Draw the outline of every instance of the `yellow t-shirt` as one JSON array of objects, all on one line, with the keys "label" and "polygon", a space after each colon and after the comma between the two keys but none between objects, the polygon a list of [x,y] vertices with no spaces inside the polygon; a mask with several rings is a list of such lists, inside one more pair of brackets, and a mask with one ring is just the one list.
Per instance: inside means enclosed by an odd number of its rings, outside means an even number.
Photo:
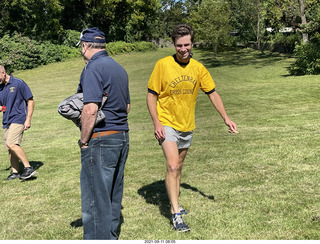
[{"label": "yellow t-shirt", "polygon": [[215,90],[215,84],[208,70],[199,62],[191,58],[189,63],[186,65],[181,65],[176,62],[173,56],[168,56],[159,60],[158,60],[150,77],[148,84],[148,91],[158,95],[157,108],[158,117],[162,125],[171,127],[182,132],[190,131],[195,129],[195,109],[199,88],[204,92],[209,94]]}]

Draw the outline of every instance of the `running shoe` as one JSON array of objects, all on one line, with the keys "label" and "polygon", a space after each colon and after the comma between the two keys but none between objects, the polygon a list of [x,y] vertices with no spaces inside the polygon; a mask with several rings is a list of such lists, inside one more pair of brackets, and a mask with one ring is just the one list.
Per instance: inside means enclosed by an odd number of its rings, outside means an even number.
[{"label": "running shoe", "polygon": [[31,177],[36,174],[36,171],[31,167],[25,167],[23,172],[20,177],[21,180],[25,180],[30,178]]},{"label": "running shoe", "polygon": [[20,174],[19,173],[15,173],[11,172],[10,175],[4,180],[13,180],[18,178],[19,179],[20,178]]},{"label": "running shoe", "polygon": [[177,213],[173,215],[172,216],[171,223],[173,227],[173,229],[179,232],[185,232],[190,231],[190,229],[184,222],[182,218],[182,217],[181,213]]},{"label": "running shoe", "polygon": [[178,205],[180,213],[183,215],[189,214],[188,213],[188,211],[184,209],[181,205]]}]

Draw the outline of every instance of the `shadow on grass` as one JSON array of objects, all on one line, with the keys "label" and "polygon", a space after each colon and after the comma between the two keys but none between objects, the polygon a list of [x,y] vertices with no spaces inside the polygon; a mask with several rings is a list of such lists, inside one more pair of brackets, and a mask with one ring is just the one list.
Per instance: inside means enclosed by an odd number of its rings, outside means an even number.
[{"label": "shadow on grass", "polygon": [[[167,194],[164,180],[160,180],[148,185],[144,186],[138,190],[138,194],[144,197],[147,203],[159,206],[160,213],[164,216],[169,219],[171,218],[171,215],[169,201]],[[214,201],[214,196],[212,195],[208,195],[199,190],[195,187],[193,187],[186,183],[181,183],[181,187],[188,190],[191,190],[198,193],[204,197],[208,198],[210,200]]]},{"label": "shadow on grass", "polygon": [[[29,162],[30,164],[33,168],[35,170],[39,169],[40,167],[44,165],[42,162],[38,161],[31,161]],[[20,161],[19,166],[19,172],[22,172],[24,168],[23,164]],[[7,171],[11,170],[11,166],[9,164],[8,167],[4,169],[0,170],[3,171]]]},{"label": "shadow on grass", "polygon": [[197,59],[202,63],[208,68],[234,65],[232,66],[243,66],[251,64],[255,64],[257,68],[263,67],[266,65],[270,65],[285,58],[289,57],[289,55],[282,54],[274,52],[260,52],[255,50],[247,49],[238,49],[233,51],[229,51],[218,53],[214,53],[213,51],[203,49],[198,51],[201,53],[202,58]]},{"label": "shadow on grass", "polygon": [[[82,218],[78,218],[80,219],[75,220],[70,223],[70,226],[74,228],[78,228],[83,227],[83,225]],[[118,238],[120,236],[122,223],[124,223],[124,219],[122,213],[120,215],[120,223],[118,227],[117,234]],[[123,209],[123,206],[121,206],[121,209]]]},{"label": "shadow on grass", "polygon": [[[38,161],[31,161],[29,162],[30,164],[33,168],[35,170],[39,169],[40,167],[44,165],[42,162]],[[37,179],[37,176],[35,175],[27,179],[22,180],[21,182],[30,181]],[[21,174],[23,172],[24,166],[20,161],[19,166],[19,173]],[[10,170],[11,172],[11,167],[9,164],[8,168],[3,169],[0,171],[8,171]]]}]

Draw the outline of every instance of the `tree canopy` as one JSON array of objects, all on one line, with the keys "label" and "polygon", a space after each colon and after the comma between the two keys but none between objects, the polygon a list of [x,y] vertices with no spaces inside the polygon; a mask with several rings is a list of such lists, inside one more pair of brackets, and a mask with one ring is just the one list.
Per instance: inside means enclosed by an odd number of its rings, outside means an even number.
[{"label": "tree canopy", "polygon": [[128,42],[141,41],[148,41],[161,38],[166,38],[170,36],[173,26],[182,22],[186,22],[192,25],[198,34],[196,39],[205,42],[208,46],[216,49],[222,45],[231,45],[232,41],[231,32],[237,36],[236,40],[246,44],[253,41],[259,43],[267,40],[268,30],[272,30],[274,34],[286,28],[294,33],[300,33],[302,42],[307,42],[313,36],[320,32],[320,0],[0,0],[0,36],[17,33],[38,40],[49,40],[60,44],[65,39],[66,31],[70,30],[79,32],[88,27],[96,26],[103,30],[106,34],[108,42],[115,41],[124,41]]}]

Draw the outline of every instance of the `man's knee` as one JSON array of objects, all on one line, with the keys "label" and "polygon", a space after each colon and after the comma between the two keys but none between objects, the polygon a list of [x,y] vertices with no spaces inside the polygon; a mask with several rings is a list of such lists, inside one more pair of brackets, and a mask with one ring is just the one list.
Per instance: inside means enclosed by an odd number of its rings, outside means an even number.
[{"label": "man's knee", "polygon": [[13,144],[7,143],[6,146],[9,150],[14,150],[16,148],[21,146],[17,144]]},{"label": "man's knee", "polygon": [[173,173],[174,174],[181,171],[182,165],[182,163],[176,162],[174,163],[167,163],[167,170],[169,173]]}]

